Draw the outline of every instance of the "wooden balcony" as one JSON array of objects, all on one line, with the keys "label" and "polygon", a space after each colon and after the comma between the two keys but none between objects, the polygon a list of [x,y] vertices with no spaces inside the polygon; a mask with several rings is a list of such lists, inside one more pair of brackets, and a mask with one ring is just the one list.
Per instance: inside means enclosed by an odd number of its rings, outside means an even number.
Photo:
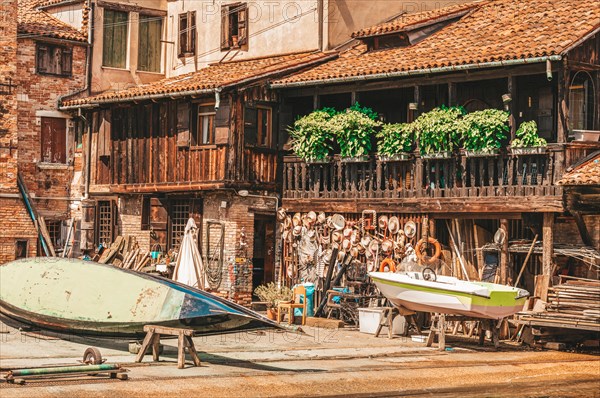
[{"label": "wooden balcony", "polygon": [[296,211],[313,210],[359,212],[366,208],[374,208],[380,211],[401,209],[411,212],[425,212],[456,213],[487,211],[499,212],[562,211],[562,187],[556,184],[566,167],[600,146],[595,144],[549,145],[547,152],[541,155],[512,155],[505,151],[501,154],[488,157],[467,157],[463,154],[446,159],[425,159],[415,154],[407,161],[384,162],[372,157],[369,161],[358,163],[346,163],[335,157],[331,163],[308,165],[296,157],[284,157],[283,184],[283,205]]}]

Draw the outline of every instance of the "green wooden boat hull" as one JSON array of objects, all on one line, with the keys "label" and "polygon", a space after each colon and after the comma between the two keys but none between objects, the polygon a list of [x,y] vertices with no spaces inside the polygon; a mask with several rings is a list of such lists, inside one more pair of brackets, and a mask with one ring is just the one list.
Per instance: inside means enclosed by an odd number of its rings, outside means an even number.
[{"label": "green wooden boat hull", "polygon": [[0,313],[22,323],[63,333],[118,336],[142,335],[144,325],[152,324],[173,327],[191,328],[198,334],[215,334],[278,327],[276,323],[241,306],[203,291],[166,279],[102,264],[78,260],[43,257],[19,260],[0,266]]}]

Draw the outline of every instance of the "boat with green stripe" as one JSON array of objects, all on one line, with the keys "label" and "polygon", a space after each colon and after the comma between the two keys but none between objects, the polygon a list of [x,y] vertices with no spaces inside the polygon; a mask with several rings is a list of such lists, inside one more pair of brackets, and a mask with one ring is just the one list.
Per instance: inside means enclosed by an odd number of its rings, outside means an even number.
[{"label": "boat with green stripe", "polygon": [[440,313],[490,319],[501,319],[521,311],[529,293],[525,290],[509,286],[485,282],[472,282],[460,280],[454,277],[438,276],[433,280],[426,280],[420,272],[393,273],[389,272],[373,272],[368,274],[381,292],[393,305],[415,311]]}]

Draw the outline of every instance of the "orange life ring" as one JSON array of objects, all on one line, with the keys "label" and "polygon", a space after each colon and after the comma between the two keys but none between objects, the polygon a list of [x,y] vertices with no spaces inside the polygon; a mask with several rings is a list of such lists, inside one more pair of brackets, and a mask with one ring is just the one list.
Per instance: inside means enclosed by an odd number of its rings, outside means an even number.
[{"label": "orange life ring", "polygon": [[396,270],[395,263],[393,259],[388,257],[381,262],[380,265],[379,271],[382,272],[386,272],[386,267],[387,266],[389,270],[388,272],[395,272]]},{"label": "orange life ring", "polygon": [[425,243],[424,239],[419,240],[416,245],[415,248],[416,255],[419,260],[429,264],[432,264],[435,260],[439,258],[441,254],[441,246],[439,242],[435,239],[431,237],[428,237],[427,242],[434,245],[435,251],[433,255],[429,259],[425,259],[424,253],[421,249]]}]

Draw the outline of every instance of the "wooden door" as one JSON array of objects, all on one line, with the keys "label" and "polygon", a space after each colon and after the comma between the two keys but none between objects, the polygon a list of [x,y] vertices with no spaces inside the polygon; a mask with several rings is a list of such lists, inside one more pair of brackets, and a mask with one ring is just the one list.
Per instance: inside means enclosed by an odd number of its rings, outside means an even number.
[{"label": "wooden door", "polygon": [[41,158],[43,162],[54,163],[66,163],[66,119],[62,118],[58,118],[42,117],[41,152]]}]

